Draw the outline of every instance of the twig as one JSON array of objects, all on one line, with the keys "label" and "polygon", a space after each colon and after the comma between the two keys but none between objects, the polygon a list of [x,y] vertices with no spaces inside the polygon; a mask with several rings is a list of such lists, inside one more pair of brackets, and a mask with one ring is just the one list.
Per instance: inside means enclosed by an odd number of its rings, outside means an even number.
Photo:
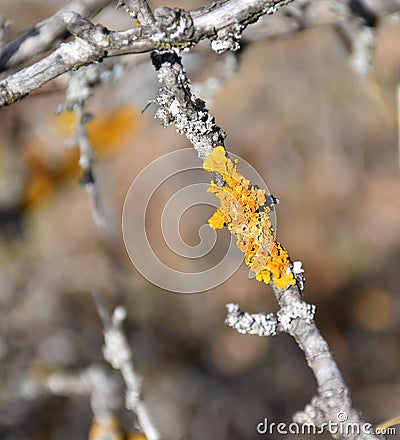
[{"label": "twig", "polygon": [[78,395],[90,397],[90,404],[95,419],[102,424],[113,418],[121,403],[120,394],[120,387],[115,377],[107,375],[103,369],[99,366],[94,365],[77,374],[55,373],[51,374],[46,382],[46,387],[52,394],[68,396]]},{"label": "twig", "polygon": [[[118,306],[113,313],[111,319],[107,317],[104,323],[104,340],[103,355],[105,360],[115,369],[120,371],[126,387],[125,405],[127,409],[133,412],[137,417],[139,429],[146,435],[148,440],[160,440],[160,434],[150,419],[147,408],[141,395],[141,381],[134,368],[132,361],[132,353],[125,335],[122,328],[122,324],[126,316],[126,311],[122,306]],[[101,317],[106,317],[107,313],[101,301],[99,302],[95,294],[95,301]]]},{"label": "twig", "polygon": [[[178,50],[191,47],[205,38],[210,38],[213,49],[219,53],[228,50],[236,50],[239,46],[239,41],[245,28],[263,15],[275,12],[278,7],[289,3],[294,0],[248,0],[239,2],[234,0],[219,0],[201,8],[187,11],[161,7],[155,10],[154,15],[156,22],[152,22],[151,12],[149,8],[136,18],[147,24],[126,31],[112,32],[102,26],[95,26],[76,12],[65,12],[62,17],[66,27],[77,38],[72,42],[63,44],[48,56],[29,67],[12,75],[0,82],[0,106],[9,105],[21,99],[47,82],[72,69],[98,61],[102,61],[105,57],[146,52],[157,49],[174,48]],[[378,17],[400,11],[400,0],[374,0],[374,12]],[[320,23],[307,22],[308,15],[304,15],[307,9],[298,8],[287,23],[288,30],[296,30]],[[334,23],[351,17],[354,13],[347,8],[348,0],[334,0],[340,7],[325,19],[321,23]],[[282,33],[282,29],[276,29],[271,35]],[[312,2],[309,7],[310,11],[313,5],[319,2]],[[137,7],[132,13],[139,14]],[[132,2],[122,2],[129,6]]]},{"label": "twig", "polygon": [[[342,374],[330,351],[327,343],[320,333],[314,321],[298,317],[291,320],[287,332],[294,337],[300,349],[304,352],[307,363],[313,373],[317,382],[317,394],[305,408],[303,412],[296,413],[293,418],[297,423],[312,423],[319,427],[330,422],[338,423],[338,432],[331,431],[332,437],[347,439],[376,439],[372,432],[364,432],[361,428],[366,425],[357,410],[353,408],[350,392],[344,381]],[[280,292],[274,285],[271,286],[281,308],[286,309],[297,308],[305,303],[298,286],[292,286]],[[346,428],[350,426],[358,426],[359,431],[353,433]],[[338,415],[344,414],[343,421]]]},{"label": "twig", "polygon": [[111,0],[72,0],[59,10],[55,14],[32,27],[24,32],[20,37],[6,45],[0,51],[0,71],[2,71],[27,61],[51,48],[58,39],[68,36],[68,32],[62,18],[65,13],[73,11],[87,18],[93,17],[106,6],[111,3]]},{"label": "twig", "polygon": [[98,61],[102,61],[105,57],[131,53],[140,53],[166,47],[175,47],[179,48],[190,47],[206,37],[215,39],[216,51],[231,49],[237,42],[246,26],[255,21],[262,15],[266,13],[272,13],[279,6],[294,0],[248,0],[244,2],[237,2],[233,0],[224,0],[194,11],[192,20],[191,12],[182,11],[163,7],[155,11],[159,32],[154,33],[154,26],[143,26],[120,32],[112,32],[100,25],[95,26],[89,21],[74,12],[63,13],[63,20],[68,30],[77,38],[72,42],[63,44],[51,54],[33,65],[22,70],[0,82],[0,106],[9,105],[21,99],[50,80],[72,69]]},{"label": "twig", "polygon": [[140,25],[144,26],[148,25],[149,26],[155,25],[155,19],[147,1],[145,0],[119,0],[117,7],[122,7],[124,6],[133,19],[137,19]]},{"label": "twig", "polygon": [[156,100],[159,106],[156,116],[161,122],[164,127],[174,124],[178,132],[185,135],[193,145],[199,156],[202,159],[206,158],[215,146],[224,144],[225,132],[215,124],[215,119],[210,114],[203,101],[192,95],[186,73],[182,65],[180,57],[175,52],[167,52],[163,53],[153,52],[152,57],[153,64],[156,68],[159,81],[161,84]]},{"label": "twig", "polygon": [[0,106],[4,105],[8,105],[21,99],[32,91],[37,89],[50,80],[64,73],[80,66],[85,65],[104,58],[105,52],[109,45],[104,28],[96,27],[86,20],[74,13],[67,16],[66,23],[69,23],[68,18],[73,22],[74,28],[82,37],[86,36],[89,40],[89,42],[82,38],[63,44],[56,50],[48,56],[34,64],[8,77],[4,80],[0,82]]},{"label": "twig", "polygon": [[0,54],[5,44],[5,40],[8,33],[12,25],[12,21],[1,15],[0,16]]},{"label": "twig", "polygon": [[28,382],[25,384],[26,392],[29,392],[29,396],[38,396],[44,389],[54,395],[65,396],[69,397],[74,396],[88,396],[90,400],[90,406],[93,414],[93,418],[89,434],[89,440],[121,440],[122,438],[119,421],[117,415],[122,403],[121,394],[121,383],[115,375],[108,375],[103,368],[97,365],[92,365],[77,373],[52,373],[45,381],[43,385]]},{"label": "twig", "polygon": [[301,319],[308,323],[313,322],[315,311],[315,306],[302,301],[291,304],[291,307],[282,307],[275,318],[273,313],[250,313],[240,310],[239,306],[233,302],[226,305],[227,313],[226,324],[242,334],[248,334],[262,336],[274,336],[280,332],[289,332],[292,326],[292,322],[296,319]]},{"label": "twig", "polygon": [[400,425],[400,416],[398,417],[392,418],[380,423],[377,427],[378,428],[383,431],[384,430],[388,430],[388,429],[393,427],[396,425]]},{"label": "twig", "polygon": [[77,132],[77,140],[79,147],[80,155],[79,164],[83,172],[83,175],[81,180],[91,200],[93,217],[95,223],[103,232],[110,232],[110,226],[106,218],[97,185],[94,169],[94,164],[95,156],[90,144],[89,141],[86,124],[92,119],[90,114],[84,112],[83,106],[77,106],[74,111],[76,116]]},{"label": "twig", "polygon": [[93,218],[96,224],[103,232],[110,233],[111,229],[109,222],[107,221],[96,182],[94,167],[95,155],[90,143],[87,130],[87,125],[94,117],[89,113],[85,112],[85,108],[86,102],[92,94],[92,89],[99,84],[109,82],[119,76],[118,69],[114,69],[114,65],[109,66],[105,65],[92,65],[71,74],[66,92],[66,99],[64,103],[58,107],[57,112],[58,114],[65,110],[73,111],[76,119],[76,134],[73,140],[78,144],[80,155],[79,164],[82,170],[83,174],[81,181],[90,197],[92,205]]}]

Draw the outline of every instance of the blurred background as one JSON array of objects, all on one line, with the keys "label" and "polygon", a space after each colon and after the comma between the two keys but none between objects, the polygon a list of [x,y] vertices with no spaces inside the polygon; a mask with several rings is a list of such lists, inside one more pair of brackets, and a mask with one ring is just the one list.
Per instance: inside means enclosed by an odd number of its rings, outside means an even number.
[{"label": "blurred background", "polygon": [[[110,310],[121,304],[127,308],[126,332],[142,379],[144,399],[163,439],[257,439],[256,425],[264,419],[289,423],[294,412],[301,410],[316,392],[314,379],[293,339],[286,335],[269,338],[239,335],[224,325],[225,304],[233,301],[249,312],[270,312],[278,309],[270,288],[250,279],[244,265],[222,285],[203,294],[181,295],[161,290],[144,279],[133,267],[124,246],[121,229],[122,208],[130,184],[145,166],[165,154],[191,145],[171,127],[164,129],[154,117],[155,105],[141,112],[157,94],[157,78],[147,55],[120,60],[131,64],[118,82],[97,88],[86,106],[96,117],[88,126],[90,139],[97,155],[96,178],[106,214],[115,234],[107,237],[94,225],[89,198],[80,182],[77,148],[65,146],[74,131],[70,114],[53,115],[64,99],[63,91],[67,78],[61,77],[11,107],[0,109],[0,439],[87,439],[92,416],[88,396],[56,396],[39,387],[52,372],[72,373],[98,363],[111,371],[102,357],[102,325],[90,292],[99,291]],[[355,73],[350,66],[348,49],[334,26],[328,25],[271,38],[247,38],[236,58],[229,54],[218,56],[204,43],[183,58],[193,85],[205,99],[217,123],[227,131],[226,147],[256,168],[280,203],[277,209],[278,236],[294,260],[302,260],[307,280],[303,296],[317,307],[316,321],[330,347],[352,392],[355,404],[371,424],[400,415],[400,315],[399,311],[400,217],[399,155],[396,116],[396,89],[400,81],[400,23],[392,17],[380,21],[373,60],[374,75],[366,80]],[[1,0],[0,13],[15,22],[10,38],[55,12],[64,2]],[[186,242],[194,246],[199,240],[198,231],[213,211],[208,207],[196,206],[183,217],[179,226]],[[128,15],[111,4],[94,19],[115,30],[131,27]],[[170,264],[179,268],[179,259],[164,249],[158,239],[159,218],[155,214],[150,220],[155,250]],[[131,414],[120,411],[125,432],[133,427]],[[220,232],[215,250],[224,249],[230,235]],[[190,8],[200,4],[193,1],[168,4]],[[265,17],[258,26],[261,30],[273,17]],[[215,254],[207,261],[214,265]]]}]

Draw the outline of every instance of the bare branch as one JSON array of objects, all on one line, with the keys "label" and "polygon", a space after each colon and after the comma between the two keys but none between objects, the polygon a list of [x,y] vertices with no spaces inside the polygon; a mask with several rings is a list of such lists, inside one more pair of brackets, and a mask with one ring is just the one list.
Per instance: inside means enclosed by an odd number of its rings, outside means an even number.
[{"label": "bare branch", "polygon": [[239,306],[235,303],[230,303],[226,305],[227,315],[225,322],[228,326],[235,329],[238,333],[262,336],[271,336],[276,335],[278,322],[273,313],[250,313],[240,310]]},{"label": "bare branch", "polygon": [[[247,0],[243,2],[238,2],[231,0],[224,0],[194,11],[195,18],[191,19],[191,12],[176,10],[163,7],[156,10],[155,15],[160,32],[154,33],[154,26],[144,26],[120,32],[112,32],[102,26],[95,26],[78,14],[72,12],[64,13],[63,19],[69,31],[78,38],[73,42],[63,44],[55,51],[47,57],[0,82],[0,106],[9,105],[21,99],[50,80],[72,69],[101,60],[107,56],[114,56],[129,53],[138,53],[147,52],[157,48],[174,47],[182,48],[192,46],[205,37],[213,37],[217,43],[214,49],[220,51],[233,48],[247,25],[255,21],[262,15],[266,13],[271,13],[279,6],[294,0],[270,0],[266,2],[261,0]],[[219,43],[226,40],[224,44]]]},{"label": "bare branch", "polygon": [[[144,23],[152,23],[125,31],[112,32],[101,26],[95,26],[74,12],[64,13],[63,19],[68,30],[79,39],[62,46],[46,58],[0,82],[0,106],[8,105],[21,99],[50,80],[72,69],[101,60],[105,57],[146,52],[153,50],[174,47],[178,49],[189,48],[205,38],[211,39],[213,49],[219,53],[224,51],[237,49],[243,30],[251,23],[257,21],[260,16],[274,12],[278,7],[289,3],[294,0],[248,0],[244,1],[222,0],[214,2],[204,7],[190,11],[177,10],[164,7],[158,8],[153,15],[157,23],[152,22],[151,12],[146,3],[142,0],[140,4],[144,8],[140,19]],[[307,18],[314,16],[313,9],[321,7],[320,2],[299,1],[299,7],[289,9],[290,20],[285,22],[290,30],[296,30],[318,24],[341,22],[349,17],[358,17],[362,20],[370,20],[370,15],[365,13],[365,9],[349,9],[349,0],[337,0],[326,2],[321,6],[329,9],[329,5],[334,4],[335,8],[331,14],[322,14],[325,19],[316,22]],[[400,11],[400,0],[368,0],[370,14],[378,18],[384,15]],[[267,35],[275,35],[288,30],[278,28]],[[139,9],[132,6],[134,13],[138,14]],[[123,2],[129,6],[136,2]],[[356,3],[363,3],[367,0],[357,0]]]},{"label": "bare branch", "polygon": [[173,52],[159,53],[154,52],[152,55],[152,60],[155,67],[158,72],[158,77],[162,86],[157,97],[157,101],[159,108],[156,115],[164,126],[174,124],[178,132],[185,135],[193,145],[198,153],[199,157],[203,159],[208,156],[214,147],[218,145],[223,145],[225,136],[225,132],[215,124],[215,119],[211,116],[206,107],[204,102],[192,95],[184,68],[178,55]]},{"label": "bare branch", "polygon": [[71,73],[66,91],[66,98],[64,103],[59,106],[56,112],[58,114],[65,110],[74,112],[76,119],[76,133],[72,140],[74,144],[78,144],[80,155],[79,164],[83,173],[81,180],[91,200],[93,217],[96,225],[104,232],[111,233],[111,228],[105,214],[96,182],[94,166],[95,164],[95,155],[91,146],[87,130],[87,125],[94,117],[85,111],[85,107],[87,100],[91,97],[93,88],[100,84],[108,83],[120,77],[121,68],[118,68],[119,63],[103,63],[105,64],[90,65]]},{"label": "bare branch", "polygon": [[360,428],[353,436],[345,426],[366,426],[359,414],[352,406],[350,392],[330,351],[327,343],[320,333],[313,320],[315,307],[304,301],[297,285],[281,291],[272,286],[281,308],[278,312],[276,317],[271,313],[249,313],[241,310],[237,304],[228,304],[226,324],[243,334],[252,334],[260,336],[273,336],[279,331],[287,332],[294,337],[297,343],[304,353],[308,365],[312,370],[317,382],[317,394],[306,407],[304,411],[296,413],[293,418],[298,424],[311,424],[320,427],[330,428],[329,421],[333,422],[331,432],[335,438],[352,439],[372,439],[377,438],[370,432],[361,432]]},{"label": "bare branch", "polygon": [[[281,308],[278,312],[276,317],[271,313],[249,313],[241,310],[237,304],[228,304],[226,324],[235,329],[240,333],[262,336],[271,336],[276,335],[278,331],[284,331],[293,336],[305,355],[307,363],[316,378],[318,393],[306,407],[304,411],[296,413],[293,418],[298,424],[311,424],[319,428],[326,427],[335,438],[348,439],[377,439],[370,431],[362,432],[361,427],[369,426],[361,419],[359,412],[353,408],[350,396],[350,392],[330,351],[328,345],[317,328],[313,319],[315,310],[315,306],[308,304],[303,300],[298,286],[293,286],[281,291],[271,284]],[[348,426],[358,426],[359,430],[349,431]],[[330,426],[329,421],[333,422]]]},{"label": "bare branch", "polygon": [[[132,353],[125,335],[122,329],[122,323],[126,316],[126,310],[122,307],[117,307],[114,311],[110,320],[110,324],[104,331],[104,339],[105,343],[103,349],[104,358],[110,363],[113,368],[120,371],[126,387],[126,395],[125,406],[137,416],[139,427],[146,436],[148,440],[160,440],[160,434],[150,419],[146,406],[141,395],[141,381],[133,366],[132,359]],[[104,316],[104,309],[98,312]]]},{"label": "bare branch", "polygon": [[28,61],[33,57],[46,51],[52,47],[57,39],[63,38],[69,35],[62,18],[65,13],[70,12],[75,12],[85,17],[90,18],[94,16],[106,6],[111,3],[111,0],[71,0],[69,3],[55,13],[55,14],[25,31],[20,37],[6,45],[0,51],[0,71],[2,71]]},{"label": "bare branch", "polygon": [[108,375],[103,368],[97,365],[93,365],[86,368],[82,371],[74,374],[57,372],[51,374],[45,382],[44,387],[33,384],[26,384],[37,394],[44,388],[54,395],[58,395],[70,397],[75,396],[88,396],[90,400],[90,406],[93,413],[93,419],[90,430],[89,435],[90,440],[118,439],[122,438],[117,414],[122,404],[121,393],[121,385],[115,375]]},{"label": "bare branch", "polygon": [[[337,423],[343,427],[337,432],[331,431],[332,437],[346,439],[376,439],[372,432],[366,432],[348,433],[345,427],[355,423],[360,427],[367,424],[361,419],[359,412],[353,408],[349,390],[331,353],[327,343],[320,333],[314,321],[307,320],[300,317],[292,320],[287,332],[294,337],[298,345],[304,353],[308,365],[312,370],[317,382],[318,390],[317,394],[306,407],[303,412],[295,414],[294,420],[299,423],[312,423],[318,426],[325,426],[329,421]],[[297,308],[300,304],[305,304],[298,286],[292,286],[282,291],[271,285],[279,304],[283,308]],[[340,419],[339,414],[344,414],[343,420]]]},{"label": "bare branch", "polygon": [[125,7],[128,12],[132,18],[137,19],[140,25],[155,25],[155,19],[147,1],[148,0],[119,0],[117,7]]},{"label": "bare branch", "polygon": [[280,332],[287,332],[291,329],[293,320],[301,319],[308,323],[313,322],[315,311],[315,305],[309,304],[303,301],[294,303],[289,307],[282,307],[278,312],[276,317],[271,313],[250,313],[240,310],[239,306],[233,302],[226,305],[227,313],[227,317],[225,323],[242,334],[248,334],[262,336],[273,336]]},{"label": "bare branch", "polygon": [[0,53],[5,44],[6,37],[12,25],[12,22],[5,17],[4,17],[0,15]]},{"label": "bare branch", "polygon": [[121,391],[120,386],[116,378],[109,375],[99,366],[94,365],[87,368],[78,374],[54,373],[50,375],[45,384],[46,388],[53,394],[58,395],[71,396],[78,395],[90,397],[90,403],[95,419],[99,422],[106,421],[113,417],[120,407],[121,403],[120,393]]},{"label": "bare branch", "polygon": [[107,33],[103,27],[96,27],[86,20],[74,13],[70,13],[66,18],[66,23],[73,22],[74,29],[84,35],[90,38],[89,41],[79,38],[72,42],[62,44],[59,48],[48,56],[33,65],[26,68],[12,75],[0,82],[0,105],[8,105],[21,99],[32,91],[40,87],[48,81],[66,72],[84,65],[103,59],[109,44],[106,37]]}]

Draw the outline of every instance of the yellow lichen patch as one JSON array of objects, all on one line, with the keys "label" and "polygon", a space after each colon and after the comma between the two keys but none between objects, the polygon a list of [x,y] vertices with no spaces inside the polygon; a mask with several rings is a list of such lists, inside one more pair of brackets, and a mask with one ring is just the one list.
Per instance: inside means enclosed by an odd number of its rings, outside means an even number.
[{"label": "yellow lichen patch", "polygon": [[217,209],[213,215],[208,221],[208,222],[213,229],[220,229],[227,225],[228,220],[227,218],[220,209]]},{"label": "yellow lichen patch", "polygon": [[217,146],[205,160],[202,167],[207,171],[220,174],[225,182],[222,186],[212,181],[208,191],[216,195],[220,202],[220,207],[209,220],[210,226],[215,229],[221,228],[226,225],[228,229],[236,238],[238,248],[245,253],[245,262],[256,274],[256,280],[268,284],[272,281],[278,289],[282,289],[297,283],[290,268],[292,264],[287,251],[277,240],[274,234],[269,216],[270,208],[265,206],[266,198],[265,191],[254,187],[251,182],[239,173],[237,169],[237,163],[227,157],[225,147]]},{"label": "yellow lichen patch", "polygon": [[262,269],[257,273],[256,278],[256,280],[262,282],[266,283],[264,284],[269,284],[271,279],[270,272],[266,269]]},{"label": "yellow lichen patch", "polygon": [[273,281],[277,288],[282,289],[286,288],[290,285],[296,284],[296,281],[291,270],[290,269],[291,261],[287,251],[278,241],[276,241],[271,249],[271,254],[266,264],[266,268],[269,270],[273,277]]},{"label": "yellow lichen patch", "polygon": [[265,196],[265,190],[257,189],[250,184],[252,183],[237,171],[237,164],[231,160],[226,156],[226,149],[222,146],[218,146],[213,149],[211,154],[204,160],[203,167],[206,171],[220,173],[229,187],[238,198],[238,202],[246,202],[249,209],[264,205],[266,199]]}]

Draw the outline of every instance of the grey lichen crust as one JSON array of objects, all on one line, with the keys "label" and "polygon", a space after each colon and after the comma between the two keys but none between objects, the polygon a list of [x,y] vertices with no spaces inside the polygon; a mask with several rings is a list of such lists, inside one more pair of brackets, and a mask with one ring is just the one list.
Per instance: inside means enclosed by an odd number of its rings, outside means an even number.
[{"label": "grey lichen crust", "polygon": [[262,336],[272,336],[277,334],[277,321],[272,313],[267,314],[263,313],[251,314],[247,312],[241,311],[238,305],[234,303],[230,303],[226,305],[227,312],[227,316],[225,323],[236,330],[239,334],[246,334]]},{"label": "grey lichen crust", "polygon": [[248,334],[262,336],[273,336],[280,332],[289,332],[292,327],[292,320],[302,320],[306,323],[312,323],[315,313],[315,305],[304,303],[306,302],[296,302],[280,309],[275,317],[273,313],[249,313],[241,310],[236,303],[230,303],[226,305],[227,313],[226,324],[242,334]]},{"label": "grey lichen crust", "polygon": [[199,158],[204,160],[216,145],[224,145],[225,133],[222,129],[215,124],[215,119],[208,111],[203,101],[192,94],[190,88],[190,82],[182,65],[180,57],[175,52],[152,52],[152,61],[157,71],[158,79],[161,84],[156,100],[159,107],[155,115],[161,122],[164,127],[174,124],[178,133],[184,134],[193,145],[198,154]]}]

